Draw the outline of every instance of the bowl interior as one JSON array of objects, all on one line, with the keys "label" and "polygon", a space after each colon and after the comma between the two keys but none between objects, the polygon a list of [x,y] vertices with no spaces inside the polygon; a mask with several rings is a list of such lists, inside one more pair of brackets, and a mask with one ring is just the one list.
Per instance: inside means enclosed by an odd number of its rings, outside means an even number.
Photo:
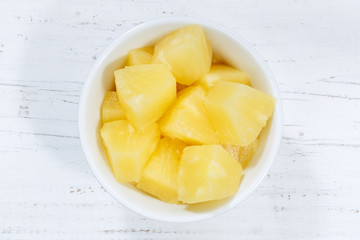
[{"label": "bowl interior", "polygon": [[[160,220],[176,222],[187,222],[209,218],[227,210],[236,205],[253,191],[263,178],[270,167],[278,148],[281,136],[281,113],[280,98],[275,81],[266,64],[247,42],[227,30],[208,22],[195,19],[178,19],[174,18],[156,20],[139,26],[124,34],[113,43],[95,65],[84,86],[81,99],[79,117],[80,136],[84,152],[91,168],[99,181],[112,196],[131,209],[148,217]],[[148,195],[129,184],[120,184],[114,179],[106,158],[99,133],[100,125],[100,107],[106,91],[114,88],[114,82],[113,71],[121,67],[129,50],[152,44],[162,36],[177,28],[194,23],[201,24],[204,28],[215,53],[226,59],[228,63],[246,72],[249,76],[254,87],[277,98],[277,104],[273,116],[263,130],[261,135],[259,148],[249,165],[244,171],[242,181],[238,192],[234,197],[224,200],[192,205],[192,206],[168,204]]]}]

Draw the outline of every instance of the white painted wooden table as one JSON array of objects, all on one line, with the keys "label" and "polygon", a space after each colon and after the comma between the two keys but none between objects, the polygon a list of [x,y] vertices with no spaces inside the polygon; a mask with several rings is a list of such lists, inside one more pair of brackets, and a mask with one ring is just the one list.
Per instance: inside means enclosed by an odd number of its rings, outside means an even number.
[{"label": "white painted wooden table", "polygon": [[[331,0],[292,0],[222,1],[151,1],[109,0],[105,1],[85,0],[78,1],[2,0],[0,4],[0,239],[219,239],[360,239],[360,2],[356,0],[339,1]],[[87,75],[96,59],[113,40],[129,29],[145,21],[161,16],[193,16],[210,19],[229,28],[245,37],[265,57],[276,77],[283,97],[284,115],[283,140],[275,162],[267,176],[256,191],[235,209],[210,220],[187,224],[164,223],[148,219],[129,210],[113,199],[99,184],[91,172],[81,149],[78,132],[77,115],[80,92]]]}]

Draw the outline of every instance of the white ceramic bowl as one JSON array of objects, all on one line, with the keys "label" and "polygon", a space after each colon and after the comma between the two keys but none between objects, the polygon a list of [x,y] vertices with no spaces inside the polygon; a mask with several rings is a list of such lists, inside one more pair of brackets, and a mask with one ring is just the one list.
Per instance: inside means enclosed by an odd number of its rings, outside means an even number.
[{"label": "white ceramic bowl", "polygon": [[[281,139],[282,115],[280,96],[275,80],[268,66],[259,54],[243,38],[224,28],[208,21],[190,18],[162,18],[139,25],[121,36],[110,46],[94,65],[83,88],[79,111],[79,125],[82,147],[91,169],[103,187],[116,199],[124,205],[138,213],[154,219],[172,222],[188,222],[210,218],[226,211],[237,205],[253,191],[260,183],[269,169],[276,155]],[[201,24],[213,46],[213,51],[221,56],[234,66],[243,70],[248,74],[254,87],[275,97],[277,102],[274,114],[261,134],[260,143],[257,153],[243,173],[243,178],[237,194],[230,199],[186,206],[165,203],[140,191],[130,184],[119,184],[114,178],[106,159],[99,133],[100,123],[100,108],[105,92],[114,87],[113,71],[117,69],[122,65],[129,50],[151,44],[166,34],[176,29],[189,24]]]}]

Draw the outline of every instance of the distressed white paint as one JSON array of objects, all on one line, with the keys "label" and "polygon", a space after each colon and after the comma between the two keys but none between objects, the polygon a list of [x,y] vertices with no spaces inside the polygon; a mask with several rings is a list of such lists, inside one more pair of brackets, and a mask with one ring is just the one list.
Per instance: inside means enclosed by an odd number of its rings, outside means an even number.
[{"label": "distressed white paint", "polygon": [[[88,0],[74,1],[2,0],[0,11],[0,239],[198,239],[228,239],[232,238],[259,239],[360,239],[360,233],[360,2],[355,0],[342,1],[326,0],[221,1],[122,1],[112,0],[102,1]],[[82,152],[78,136],[77,115],[80,91],[84,81],[95,60],[112,41],[127,30],[145,21],[161,16],[193,16],[210,19],[239,33],[255,46],[268,62],[276,77],[282,94],[285,114],[283,140],[276,160],[267,176],[257,190],[238,207],[218,217],[202,222],[186,224],[163,223],[145,218],[127,209],[110,197],[98,183],[90,171]]]}]

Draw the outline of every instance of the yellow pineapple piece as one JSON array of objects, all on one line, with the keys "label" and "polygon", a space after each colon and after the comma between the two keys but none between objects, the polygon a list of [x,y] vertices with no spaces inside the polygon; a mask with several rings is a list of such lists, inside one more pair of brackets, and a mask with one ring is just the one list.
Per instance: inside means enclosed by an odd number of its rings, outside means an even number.
[{"label": "yellow pineapple piece", "polygon": [[127,119],[138,129],[142,130],[152,123],[156,122],[167,110],[172,103],[176,98],[176,80],[167,68],[167,67],[161,64],[150,64],[146,65],[139,65],[131,66],[115,71],[115,80],[118,98],[121,106],[125,111]]},{"label": "yellow pineapple piece", "polygon": [[142,176],[140,180],[137,185],[137,187],[153,195],[166,202],[173,203],[178,203],[178,182],[179,158],[182,153],[183,149],[186,145],[185,143],[178,140],[173,139],[165,137],[161,139],[154,153],[143,171]]},{"label": "yellow pineapple piece", "polygon": [[210,90],[205,100],[205,106],[209,114],[212,123],[219,138],[220,143],[230,145],[246,146],[253,142],[259,134],[261,130],[266,124],[267,121],[272,114],[275,106],[275,98],[258,90],[242,84],[223,81],[218,81]]},{"label": "yellow pineapple piece", "polygon": [[155,149],[160,139],[160,131],[157,124],[153,124],[148,127],[142,132],[133,127],[128,120],[119,120],[117,121],[109,122],[104,124],[100,132],[107,155],[115,177],[118,182],[130,182],[134,181],[136,182],[140,179],[142,171]]},{"label": "yellow pineapple piece", "polygon": [[203,28],[199,25],[190,25],[179,29],[167,35],[155,44],[152,62],[155,63],[162,63],[168,66],[170,70],[174,75],[177,81],[178,82],[185,85],[190,85],[201,78],[201,76],[208,72],[210,68],[212,56],[212,49],[211,45],[207,39]]},{"label": "yellow pineapple piece", "polygon": [[250,80],[247,74],[235,68],[225,65],[212,65],[209,72],[206,74],[202,76],[198,83],[202,85],[206,89],[213,87],[216,82],[221,80],[224,81],[235,82],[251,86]]},{"label": "yellow pineapple piece", "polygon": [[200,86],[192,86],[194,87],[189,87],[178,93],[178,100],[170,108],[164,116],[159,121],[160,128],[163,135],[179,139],[190,144],[213,144],[218,142],[213,126],[211,124],[210,119],[204,105],[205,90]]},{"label": "yellow pineapple piece", "polygon": [[184,149],[180,164],[179,175],[178,173],[179,188],[178,192],[179,196],[179,200],[185,203],[194,203],[213,200],[216,200],[235,195],[239,187],[242,170],[241,165],[234,159],[219,145],[205,145],[201,146],[189,146]]},{"label": "yellow pineapple piece", "polygon": [[127,57],[125,65],[128,66],[138,65],[143,64],[150,64],[152,60],[152,56],[154,49],[153,45],[148,47],[144,47],[130,50]]},{"label": "yellow pineapple piece", "polygon": [[113,121],[117,120],[126,119],[125,113],[124,112],[120,106],[119,102],[118,101],[116,91],[107,91],[103,100],[101,112],[102,118],[102,122],[104,123]]},{"label": "yellow pineapple piece", "polygon": [[255,153],[258,147],[259,142],[259,138],[256,138],[255,141],[248,145],[244,147],[243,147],[236,145],[222,145],[227,152],[236,160],[240,163],[243,169],[245,169],[249,162],[251,160]]}]

